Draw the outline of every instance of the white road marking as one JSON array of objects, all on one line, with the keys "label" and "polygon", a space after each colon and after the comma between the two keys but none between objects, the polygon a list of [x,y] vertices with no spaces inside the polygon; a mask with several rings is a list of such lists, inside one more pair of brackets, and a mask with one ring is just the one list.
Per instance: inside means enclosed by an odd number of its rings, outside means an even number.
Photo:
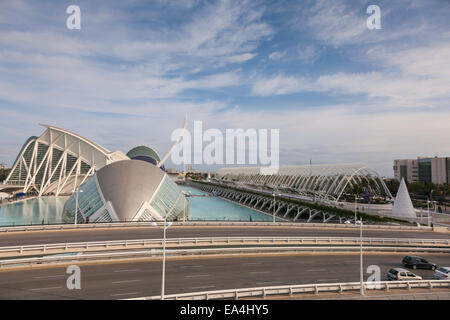
[{"label": "white road marking", "polygon": [[184,269],[197,268],[203,267],[204,266],[198,265],[191,265],[193,266],[188,265],[186,266],[181,266],[180,268]]},{"label": "white road marking", "polygon": [[52,278],[61,277],[65,277],[65,275],[53,275],[51,276],[45,276],[33,277],[36,279],[41,279]]},{"label": "white road marking", "polygon": [[258,285],[271,284],[277,284],[282,282],[257,282],[256,284]]},{"label": "white road marking", "polygon": [[256,265],[261,265],[261,263],[259,262],[255,262],[257,263],[242,263],[241,265],[245,266]]},{"label": "white road marking", "polygon": [[46,288],[38,288],[28,289],[34,291],[44,290],[59,289],[63,287],[48,287]]},{"label": "white road marking", "polygon": [[328,270],[324,269],[311,269],[309,270],[304,270],[307,272],[316,272],[314,271],[319,272],[323,272]]},{"label": "white road marking", "polygon": [[111,282],[114,284],[124,283],[135,282],[139,282],[143,280],[139,280],[137,279],[135,280],[127,280],[121,281]]},{"label": "white road marking", "polygon": [[191,289],[201,289],[212,288],[216,287],[213,285],[209,286],[203,286],[195,287],[191,287]]},{"label": "white road marking", "polygon": [[337,281],[340,279],[321,279],[317,280],[317,282],[333,281]]},{"label": "white road marking", "polygon": [[190,278],[195,277],[206,277],[211,275],[188,275],[184,277]]},{"label": "white road marking", "polygon": [[248,273],[252,274],[264,274],[271,273],[271,271],[255,271],[251,272]]},{"label": "white road marking", "polygon": [[129,269],[127,270],[117,270],[112,272],[129,272],[140,271],[140,269]]},{"label": "white road marking", "polygon": [[111,296],[117,296],[132,295],[139,294],[142,292],[130,292],[132,293],[127,293],[115,294],[111,294]]}]

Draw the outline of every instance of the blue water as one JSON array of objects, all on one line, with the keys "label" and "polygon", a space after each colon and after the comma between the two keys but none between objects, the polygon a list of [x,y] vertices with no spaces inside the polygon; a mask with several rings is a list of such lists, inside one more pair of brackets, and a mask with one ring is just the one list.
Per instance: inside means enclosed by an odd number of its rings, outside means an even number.
[{"label": "blue water", "polygon": [[[234,220],[249,221],[251,216],[251,221],[273,221],[272,217],[259,212],[216,197],[188,197],[190,206],[190,220]],[[192,194],[202,195],[207,194],[191,187],[182,186],[181,189]]]},{"label": "blue water", "polygon": [[[63,223],[62,218],[62,212],[66,201],[69,197],[44,197],[40,199],[31,199],[7,205],[0,205],[0,226],[40,224],[52,224]],[[210,220],[251,221],[272,221],[272,217],[216,197],[188,197],[190,205],[190,220]],[[192,187],[182,186],[181,189],[192,194],[202,195],[206,193]]]},{"label": "blue water", "polygon": [[42,224],[42,222],[49,224],[62,223],[62,213],[64,204],[69,197],[44,197],[40,199],[31,199],[10,204],[0,206],[0,226],[13,225],[19,225]]}]

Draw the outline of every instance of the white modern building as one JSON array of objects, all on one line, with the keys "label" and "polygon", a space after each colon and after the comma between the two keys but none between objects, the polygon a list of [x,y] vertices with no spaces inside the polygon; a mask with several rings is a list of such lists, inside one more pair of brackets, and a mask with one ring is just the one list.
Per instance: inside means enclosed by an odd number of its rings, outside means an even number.
[{"label": "white modern building", "polygon": [[111,163],[121,160],[130,159],[120,151],[112,152],[87,139],[73,132],[53,126],[47,125],[42,125],[47,129],[38,137],[30,137],[23,145],[15,161],[11,171],[4,183],[5,185],[18,186],[22,192],[36,191],[39,195],[50,194],[58,195],[71,193],[80,185],[86,181],[89,176],[93,175],[95,171]]},{"label": "white modern building", "polygon": [[99,170],[83,184],[78,189],[65,204],[63,214],[63,220],[68,223],[74,223],[75,210],[77,210],[77,223],[93,222],[175,220],[186,219],[189,215],[189,204],[181,190],[172,180],[167,173],[148,161],[142,159],[117,161],[104,167]]},{"label": "white modern building", "polygon": [[189,216],[189,204],[182,192],[166,173],[158,153],[148,146],[139,146],[132,149],[126,155],[119,151],[112,152],[88,139],[70,131],[53,126],[43,125],[47,129],[38,137],[30,137],[23,145],[6,180],[0,186],[0,190],[12,190],[24,192],[35,192],[41,195],[58,195],[72,194],[64,206],[63,219],[67,222],[74,222],[77,210],[77,222],[145,221],[186,218]]}]

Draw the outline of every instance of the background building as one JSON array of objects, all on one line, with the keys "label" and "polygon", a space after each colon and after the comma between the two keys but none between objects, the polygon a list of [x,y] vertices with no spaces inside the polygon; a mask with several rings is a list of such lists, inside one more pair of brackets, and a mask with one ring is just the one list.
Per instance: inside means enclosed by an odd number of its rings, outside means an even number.
[{"label": "background building", "polygon": [[418,182],[423,184],[428,183],[433,183],[437,184],[450,183],[450,158],[446,157],[419,157],[416,159],[396,159],[393,166],[395,179],[400,182],[403,177],[408,182]]},{"label": "background building", "polygon": [[397,159],[399,160],[394,160],[394,175],[395,179],[399,181],[403,178],[408,182],[418,182],[419,180],[418,167],[418,160],[416,159]]}]

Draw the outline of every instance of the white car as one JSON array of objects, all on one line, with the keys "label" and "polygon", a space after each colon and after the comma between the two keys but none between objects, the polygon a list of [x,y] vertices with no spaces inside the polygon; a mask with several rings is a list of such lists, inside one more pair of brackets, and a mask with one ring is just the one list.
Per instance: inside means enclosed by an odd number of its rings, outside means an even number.
[{"label": "white car", "polygon": [[405,269],[401,268],[392,268],[394,269],[390,269],[387,275],[388,280],[399,281],[418,280],[422,280],[422,277],[415,274]]},{"label": "white car", "polygon": [[436,269],[433,277],[434,279],[449,280],[450,272],[450,267],[439,267],[441,268]]}]

